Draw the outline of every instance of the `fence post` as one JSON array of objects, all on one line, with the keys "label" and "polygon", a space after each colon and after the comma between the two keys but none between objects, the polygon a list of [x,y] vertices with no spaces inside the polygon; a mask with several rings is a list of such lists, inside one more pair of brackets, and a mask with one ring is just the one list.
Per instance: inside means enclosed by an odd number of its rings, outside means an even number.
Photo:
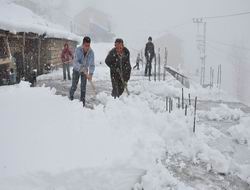
[{"label": "fence post", "polygon": [[188,94],[189,100],[189,106],[191,106],[191,97],[190,93]]},{"label": "fence post", "polygon": [[165,48],[165,59],[164,68],[163,79],[165,82],[166,78],[166,68],[167,64],[168,54],[167,48]]},{"label": "fence post", "polygon": [[181,105],[180,104],[180,97],[178,97],[178,107],[177,105],[178,109],[180,109]]},{"label": "fence post", "polygon": [[194,120],[193,129],[193,133],[195,133],[196,129],[196,117],[197,103],[197,97],[195,97],[195,101],[194,112]]},{"label": "fence post", "polygon": [[169,99],[169,113],[171,113],[171,96]]},{"label": "fence post", "polygon": [[188,107],[186,103],[185,108],[185,116],[187,116],[187,107]]},{"label": "fence post", "polygon": [[158,79],[160,82],[161,78],[161,67],[160,69],[161,64],[161,60],[160,47],[158,50]]},{"label": "fence post", "polygon": [[156,81],[156,75],[157,77],[156,72],[157,58],[155,54],[155,58],[154,61],[155,59],[154,68],[154,81]]},{"label": "fence post", "polygon": [[168,106],[169,98],[170,97],[166,97],[166,111],[168,111],[168,108],[169,104]]},{"label": "fence post", "polygon": [[184,89],[182,87],[182,109],[184,109]]}]

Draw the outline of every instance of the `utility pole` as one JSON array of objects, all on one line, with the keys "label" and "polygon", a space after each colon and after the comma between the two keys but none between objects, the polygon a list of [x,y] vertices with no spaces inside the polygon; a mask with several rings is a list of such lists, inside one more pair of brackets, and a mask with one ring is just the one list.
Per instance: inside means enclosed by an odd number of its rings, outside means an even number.
[{"label": "utility pole", "polygon": [[[200,53],[201,64],[200,77],[200,84],[203,86],[205,84],[206,68],[206,26],[207,28],[206,24],[208,24],[202,19],[204,18],[193,18],[193,23],[197,24],[197,41],[198,45],[197,46]],[[200,25],[204,26],[203,27],[203,30],[201,34],[200,31]]]}]

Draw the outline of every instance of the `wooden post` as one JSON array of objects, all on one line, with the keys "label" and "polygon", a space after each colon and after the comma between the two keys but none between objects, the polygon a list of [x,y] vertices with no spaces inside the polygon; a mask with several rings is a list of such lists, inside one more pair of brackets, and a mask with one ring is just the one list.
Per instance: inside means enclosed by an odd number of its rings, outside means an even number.
[{"label": "wooden post", "polygon": [[27,76],[27,66],[25,62],[25,41],[26,37],[25,33],[23,33],[23,37],[22,40],[23,38],[22,45],[22,59],[23,63],[24,73],[25,79]]},{"label": "wooden post", "polygon": [[161,76],[161,71],[160,64],[161,66],[161,61],[160,48],[158,50],[158,79],[160,82]]},{"label": "wooden post", "polygon": [[167,64],[168,52],[166,47],[165,49],[165,61],[164,68],[163,79],[165,82],[166,78],[166,68]]},{"label": "wooden post", "polygon": [[38,41],[38,60],[37,73],[38,75],[42,74],[41,67],[41,39],[39,36]]},{"label": "wooden post", "polygon": [[178,97],[178,107],[177,105],[178,109],[180,109],[181,105],[180,104],[180,97]]},{"label": "wooden post", "polygon": [[9,58],[11,59],[12,57],[11,51],[9,43],[9,38],[7,34],[6,37],[6,43],[8,52],[7,53]]},{"label": "wooden post", "polygon": [[173,111],[173,99],[171,97],[171,111]]},{"label": "wooden post", "polygon": [[196,129],[196,117],[197,103],[197,97],[195,97],[195,101],[194,112],[194,120],[193,129],[193,133],[195,133]]},{"label": "wooden post", "polygon": [[169,104],[168,106],[169,102],[169,97],[166,97],[166,110],[167,112],[169,108]]},{"label": "wooden post", "polygon": [[156,75],[156,71],[157,59],[155,54],[155,58],[154,71],[154,81],[156,81],[157,73]]},{"label": "wooden post", "polygon": [[188,96],[189,100],[189,106],[191,106],[191,96],[189,92]]},{"label": "wooden post", "polygon": [[186,103],[185,108],[185,116],[187,116],[187,107],[188,107]]},{"label": "wooden post", "polygon": [[184,109],[184,89],[182,87],[182,109]]},{"label": "wooden post", "polygon": [[144,59],[143,50],[141,50],[141,54],[142,64],[142,70],[144,67]]},{"label": "wooden post", "polygon": [[171,113],[171,98],[169,98],[169,113]]}]

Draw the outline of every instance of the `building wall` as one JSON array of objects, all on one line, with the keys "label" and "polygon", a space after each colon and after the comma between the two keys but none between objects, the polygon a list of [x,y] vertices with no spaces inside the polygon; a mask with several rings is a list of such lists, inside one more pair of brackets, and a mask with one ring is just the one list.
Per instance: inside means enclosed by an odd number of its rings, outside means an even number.
[{"label": "building wall", "polygon": [[61,54],[64,47],[64,45],[66,42],[68,43],[71,50],[74,53],[77,43],[73,41],[70,41],[62,39],[45,39],[42,41],[41,54],[41,63],[43,64],[47,64],[51,65],[59,66],[62,64],[61,59]]},{"label": "building wall", "polygon": [[[77,45],[77,42],[64,39],[48,38],[41,39],[40,61],[40,65],[39,67],[38,55],[39,39],[37,35],[33,34],[26,34],[27,38],[26,40],[25,38],[25,47],[24,51],[25,55],[25,65],[22,65],[30,68],[28,69],[30,70],[37,69],[38,71],[38,75],[43,74],[43,71],[44,65],[48,64],[50,65],[52,64],[56,66],[60,66],[62,64],[61,59],[61,53],[65,43],[67,42],[73,53]],[[11,52],[11,55],[18,59],[16,62],[23,64],[22,50],[23,46],[23,39],[21,34],[9,34],[9,38],[8,39]],[[1,34],[5,35],[5,32],[1,33],[0,31],[0,35]],[[29,39],[29,37],[31,37],[34,39]]]}]

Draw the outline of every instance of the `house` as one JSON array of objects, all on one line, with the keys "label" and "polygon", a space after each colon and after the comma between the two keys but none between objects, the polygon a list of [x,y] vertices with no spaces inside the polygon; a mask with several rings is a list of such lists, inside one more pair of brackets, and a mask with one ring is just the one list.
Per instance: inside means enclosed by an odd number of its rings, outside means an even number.
[{"label": "house", "polygon": [[115,36],[111,31],[111,18],[106,14],[96,9],[90,7],[85,9],[79,13],[74,17],[74,21],[75,25],[71,27],[73,27],[73,31],[74,31],[79,35],[87,35],[91,37],[94,42],[113,42],[113,40]]},{"label": "house", "polygon": [[[80,41],[80,37],[66,31],[61,27],[51,23],[36,15],[28,9],[16,4],[13,3],[9,4],[4,4],[0,8],[0,68],[1,72],[12,67],[18,71],[17,73],[19,77],[28,80],[31,73],[36,70],[38,75],[44,74],[46,67],[53,65],[58,66],[61,64],[60,55],[65,43],[68,42],[73,51],[77,45],[78,41]],[[12,14],[8,14],[8,10],[13,10]]]}]

